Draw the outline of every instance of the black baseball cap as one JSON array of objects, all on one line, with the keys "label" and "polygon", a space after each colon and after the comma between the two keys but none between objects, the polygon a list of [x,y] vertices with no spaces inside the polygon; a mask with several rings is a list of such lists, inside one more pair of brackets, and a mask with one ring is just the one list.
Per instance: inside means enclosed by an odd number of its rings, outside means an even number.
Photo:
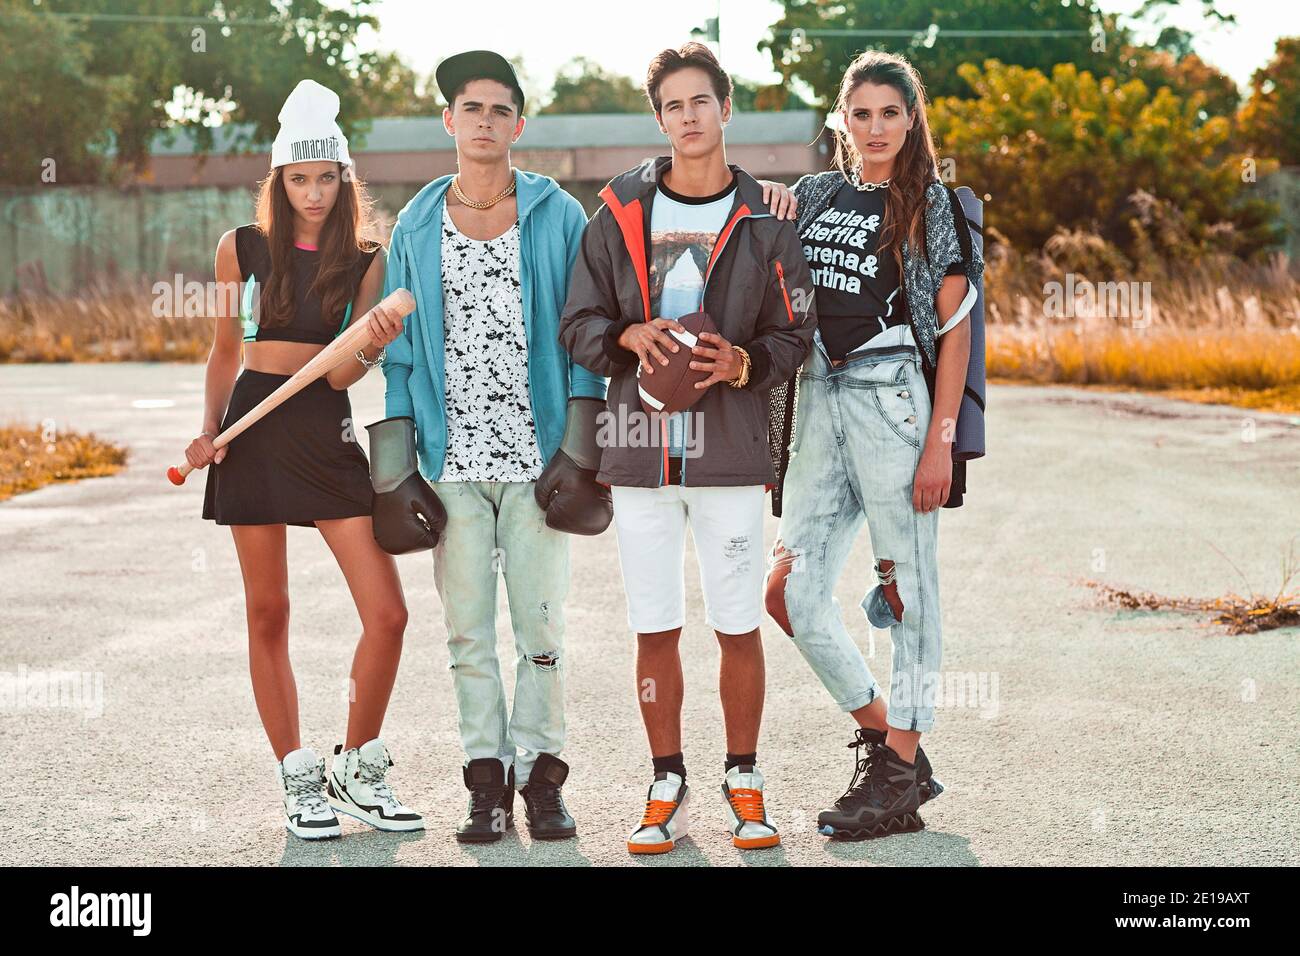
[{"label": "black baseball cap", "polygon": [[454,55],[441,62],[435,72],[436,81],[444,99],[450,107],[454,95],[466,82],[476,79],[493,79],[512,89],[519,99],[519,112],[523,112],[524,95],[511,63],[499,54],[486,50],[474,50]]}]

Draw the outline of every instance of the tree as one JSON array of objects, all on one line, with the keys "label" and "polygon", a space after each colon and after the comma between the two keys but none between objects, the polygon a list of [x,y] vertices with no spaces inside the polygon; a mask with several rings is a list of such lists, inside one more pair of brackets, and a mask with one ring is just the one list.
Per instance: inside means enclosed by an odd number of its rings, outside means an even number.
[{"label": "tree", "polygon": [[760,84],[732,76],[733,90],[732,97],[733,109],[740,111],[767,111],[806,110],[810,106],[785,84]]},{"label": "tree", "polygon": [[1178,53],[1167,49],[1127,45],[1120,53],[1120,76],[1126,79],[1139,78],[1151,91],[1167,85],[1178,98],[1186,99],[1199,92],[1204,96],[1202,119],[1214,116],[1234,118],[1241,103],[1241,94],[1235,82],[1230,77],[1208,64],[1193,52]]},{"label": "tree", "polygon": [[540,113],[642,113],[650,107],[642,89],[629,77],[608,72],[597,63],[579,55],[566,63],[557,73],[550,101],[541,109]]},{"label": "tree", "polygon": [[[1151,92],[1142,81],[1095,76],[1070,64],[1057,64],[1050,74],[989,60],[981,68],[969,63],[959,69],[975,96],[967,99],[948,97],[936,101],[929,115],[942,158],[951,159],[958,180],[992,196],[1001,211],[996,227],[1021,249],[1039,249],[1059,228],[1091,230],[1127,254],[1195,255],[1213,251],[1247,257],[1277,242],[1270,204],[1249,198],[1241,178],[1241,156],[1229,150],[1230,120],[1219,116],[1202,121],[1203,98],[1198,94],[1184,101],[1167,87]],[[1150,225],[1177,222],[1177,234],[1155,235]],[[1139,193],[1149,194],[1151,201],[1137,201]]]},{"label": "tree", "polygon": [[[1059,62],[1078,62],[1108,73],[1117,61],[1117,46],[1109,40],[1098,53],[1090,33],[1098,22],[1112,35],[1121,35],[1112,17],[1102,14],[1094,0],[895,0],[887,4],[874,0],[785,0],[785,14],[773,25],[771,37],[759,43],[759,50],[767,50],[786,83],[794,80],[810,88],[817,105],[827,110],[833,105],[844,70],[855,55],[868,47],[903,54],[917,67],[931,97],[970,94],[956,69],[962,64],[996,58],[1002,62],[1047,70]],[[944,28],[966,30],[1036,30],[1037,35],[1026,37],[945,37]],[[933,24],[939,31],[931,38],[922,32],[904,37],[870,36],[872,32],[903,29],[925,31]],[[1053,36],[1043,31],[1067,31],[1067,35]]]},{"label": "tree", "polygon": [[372,71],[374,79],[361,90],[360,114],[369,117],[403,116],[412,117],[441,116],[444,105],[433,76],[421,77],[395,53],[385,53],[377,60]]},{"label": "tree", "polygon": [[[1180,0],[1145,0],[1133,16],[1133,22],[1160,29],[1155,41],[1149,45],[1123,44],[1120,51],[1118,75],[1125,79],[1138,78],[1152,91],[1167,85],[1178,96],[1185,99],[1198,91],[1205,95],[1202,117],[1219,116],[1234,118],[1241,103],[1241,95],[1235,81],[1200,58],[1193,50],[1196,33],[1165,23],[1170,8],[1178,6]],[[1217,0],[1201,0],[1203,17],[1220,25],[1235,25],[1236,16],[1216,10]]]},{"label": "tree", "polygon": [[1273,58],[1267,66],[1256,71],[1252,76],[1250,96],[1240,114],[1240,123],[1245,141],[1253,151],[1260,155],[1276,158],[1285,165],[1300,165],[1300,37],[1279,38]]},{"label": "tree", "polygon": [[[385,65],[381,54],[359,52],[354,41],[357,28],[378,23],[367,11],[375,0],[357,0],[342,10],[318,0],[296,0],[292,5],[274,0],[140,0],[124,12],[120,0],[9,0],[3,11],[7,21],[17,7],[31,15],[65,27],[68,41],[85,49],[85,76],[107,95],[100,122],[112,133],[118,164],[137,171],[147,164],[150,146],[158,132],[184,127],[193,133],[199,151],[211,148],[214,126],[221,122],[250,123],[251,132],[240,145],[270,141],[278,129],[278,112],[286,96],[300,79],[313,78],[339,93],[341,101],[340,125],[349,137],[368,128],[369,117],[363,110],[365,88],[382,78],[375,73]],[[52,78],[39,73],[25,78],[25,84],[0,86],[0,98],[20,99],[28,86],[49,84]],[[6,137],[41,137],[37,116],[28,116],[6,131]],[[53,102],[56,115],[74,107],[75,94],[62,91]]]},{"label": "tree", "polygon": [[109,139],[101,121],[110,95],[104,84],[88,76],[86,70],[90,52],[77,38],[70,24],[27,11],[24,4],[11,2],[0,5],[0,130],[4,130],[4,148],[0,152],[0,184],[79,183],[96,181],[102,176]]}]

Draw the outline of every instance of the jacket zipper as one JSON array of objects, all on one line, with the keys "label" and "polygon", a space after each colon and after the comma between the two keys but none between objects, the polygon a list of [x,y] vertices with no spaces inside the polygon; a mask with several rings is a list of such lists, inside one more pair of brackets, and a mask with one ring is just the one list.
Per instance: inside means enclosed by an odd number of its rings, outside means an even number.
[{"label": "jacket zipper", "polygon": [[775,261],[775,270],[777,275],[787,311],[789,323],[794,323],[791,303],[784,280],[784,274],[782,265],[779,259]]},{"label": "jacket zipper", "polygon": [[742,221],[752,218],[760,218],[757,214],[749,213],[737,218],[731,223],[732,227],[723,241],[722,247],[718,248],[713,255],[713,264],[706,275],[701,295],[701,309],[704,305],[704,298],[707,292],[708,283],[711,277],[714,268],[720,260],[723,251]]},{"label": "jacket zipper", "polygon": [[[716,249],[712,258],[713,264],[707,272],[701,294],[700,306],[703,310],[709,280],[712,275],[713,269],[720,260],[723,252],[742,221],[751,218],[757,218],[756,214],[750,213],[739,217],[730,223],[731,227],[723,241],[722,246]],[[686,458],[683,454],[681,481],[682,486],[686,487]],[[787,308],[789,303],[787,298]]]}]

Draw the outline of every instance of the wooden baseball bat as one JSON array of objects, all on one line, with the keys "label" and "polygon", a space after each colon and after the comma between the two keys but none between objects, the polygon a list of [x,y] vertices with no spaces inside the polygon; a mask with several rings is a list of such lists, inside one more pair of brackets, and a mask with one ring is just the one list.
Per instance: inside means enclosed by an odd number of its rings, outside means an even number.
[{"label": "wooden baseball bat", "polygon": [[[371,309],[264,399],[216,437],[212,443],[218,449],[227,445],[235,438],[303,388],[354,356],[356,351],[372,343],[367,325]],[[413,297],[406,289],[397,289],[376,305],[395,310],[404,318],[417,307]],[[167,469],[167,477],[175,485],[181,485],[193,468],[187,463]]]}]

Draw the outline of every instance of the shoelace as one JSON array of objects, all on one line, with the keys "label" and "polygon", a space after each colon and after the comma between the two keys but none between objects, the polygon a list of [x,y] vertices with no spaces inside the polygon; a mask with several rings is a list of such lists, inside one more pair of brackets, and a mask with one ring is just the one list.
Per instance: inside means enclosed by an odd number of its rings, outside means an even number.
[{"label": "shoelace", "polygon": [[758,823],[764,823],[765,816],[762,791],[750,788],[737,788],[729,790],[729,802],[740,820]]},{"label": "shoelace", "polygon": [[[847,745],[851,749],[855,749],[855,771],[848,788],[842,796],[841,801],[855,797],[868,788],[872,774],[878,744],[865,738],[859,731],[853,742]],[[862,754],[862,748],[866,748],[866,753]]]},{"label": "shoelace", "polygon": [[670,817],[677,805],[676,801],[654,800],[647,800],[646,808],[641,823],[642,827],[662,824]]},{"label": "shoelace", "polygon": [[286,792],[295,798],[308,812],[313,814],[325,812],[328,806],[324,791],[324,762],[322,759],[315,768],[310,767],[296,773],[285,773]]},{"label": "shoelace", "polygon": [[880,754],[880,747],[873,748],[869,770],[860,785],[863,797],[872,805],[885,805],[896,799],[907,786],[908,774],[891,766],[890,762]]},{"label": "shoelace", "polygon": [[552,811],[559,812],[562,808],[559,788],[551,786],[530,784],[528,789],[531,801],[539,811]]},{"label": "shoelace", "polygon": [[504,787],[495,787],[497,788],[471,789],[471,796],[470,814],[493,811],[499,807],[506,792]]},{"label": "shoelace", "polygon": [[386,772],[391,760],[385,751],[379,759],[373,762],[363,761],[358,753],[358,779],[363,783],[369,785],[376,796],[391,807],[397,807],[399,803],[386,779]]}]

